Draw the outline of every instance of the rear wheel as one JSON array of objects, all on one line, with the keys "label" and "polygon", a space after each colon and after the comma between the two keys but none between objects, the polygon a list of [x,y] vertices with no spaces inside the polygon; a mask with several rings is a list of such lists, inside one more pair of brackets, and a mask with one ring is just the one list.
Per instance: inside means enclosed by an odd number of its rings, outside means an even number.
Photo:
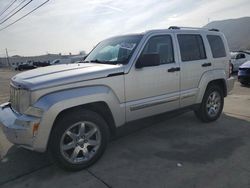
[{"label": "rear wheel", "polygon": [[194,111],[196,116],[201,120],[204,122],[209,122],[217,120],[220,116],[223,109],[224,103],[224,97],[222,89],[219,86],[215,85],[210,85],[207,89],[204,95],[202,102],[199,107],[199,108]]},{"label": "rear wheel", "polygon": [[95,162],[101,157],[104,152],[108,142],[109,134],[108,126],[101,116],[94,112],[87,110],[82,110],[80,111],[73,111],[70,113],[65,114],[62,118],[57,121],[53,130],[51,134],[50,146],[49,150],[51,155],[55,162],[65,169],[74,171],[83,169],[91,165]]}]

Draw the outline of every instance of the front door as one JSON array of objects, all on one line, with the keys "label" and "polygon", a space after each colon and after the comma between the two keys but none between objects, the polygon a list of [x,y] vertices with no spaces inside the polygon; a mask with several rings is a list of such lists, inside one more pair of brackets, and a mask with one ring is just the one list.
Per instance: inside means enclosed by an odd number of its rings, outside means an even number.
[{"label": "front door", "polygon": [[175,40],[171,34],[164,34],[162,35],[157,35],[149,37],[149,38],[142,50],[140,56],[147,54],[159,54],[160,60],[160,65],[156,66],[147,67],[139,68],[135,68],[135,63],[129,73],[125,77],[125,85],[126,107],[126,118],[127,122],[141,118],[146,117],[179,108],[180,72],[179,64],[175,52],[176,47],[173,42]]}]

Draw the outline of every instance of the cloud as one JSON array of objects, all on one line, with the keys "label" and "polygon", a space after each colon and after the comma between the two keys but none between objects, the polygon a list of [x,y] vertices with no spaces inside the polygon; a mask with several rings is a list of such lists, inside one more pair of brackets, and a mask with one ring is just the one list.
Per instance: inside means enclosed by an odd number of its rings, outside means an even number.
[{"label": "cloud", "polygon": [[[212,20],[232,18],[245,16],[249,16],[249,11],[250,5],[247,0],[212,0],[208,1],[204,0],[146,0],[141,1],[125,0],[51,0],[48,4],[13,26],[5,30],[0,32],[0,50],[6,48],[13,50],[13,54],[28,55],[42,54],[47,51],[51,53],[69,53],[67,52],[77,53],[82,50],[88,51],[97,43],[101,40],[110,36],[130,33],[141,32],[151,29],[166,28],[171,25],[190,26],[196,27],[205,25],[208,21],[208,17]],[[36,0],[22,12],[27,12],[45,0]],[[6,1],[0,1],[0,7],[6,6]],[[19,14],[14,20],[23,14]]]},{"label": "cloud", "polygon": [[111,9],[111,10],[123,12],[125,11],[121,9],[113,6],[100,4],[98,6]]}]

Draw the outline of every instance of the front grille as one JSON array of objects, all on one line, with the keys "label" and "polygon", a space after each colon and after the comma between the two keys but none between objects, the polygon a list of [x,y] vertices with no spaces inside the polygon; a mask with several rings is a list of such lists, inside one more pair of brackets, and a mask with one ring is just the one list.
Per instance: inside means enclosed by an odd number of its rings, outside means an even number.
[{"label": "front grille", "polygon": [[16,88],[12,86],[10,86],[10,99],[11,105],[14,110],[19,111],[20,97],[20,89]]}]

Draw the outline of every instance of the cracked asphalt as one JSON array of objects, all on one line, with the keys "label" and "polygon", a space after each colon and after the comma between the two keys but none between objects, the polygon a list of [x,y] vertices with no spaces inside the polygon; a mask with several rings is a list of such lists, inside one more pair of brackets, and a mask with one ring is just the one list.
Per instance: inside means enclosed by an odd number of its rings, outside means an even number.
[{"label": "cracked asphalt", "polygon": [[[250,182],[250,95],[250,87],[242,87],[237,81],[235,87],[231,95],[226,98],[223,114],[218,121],[210,123],[202,123],[196,119],[192,112],[186,112],[170,113],[152,117],[141,121],[136,122],[119,130],[120,136],[116,139],[111,141],[103,157],[95,164],[88,169],[77,172],[66,172],[57,167],[48,160],[46,154],[35,153],[24,149],[15,147],[6,140],[0,129],[0,187],[5,188],[16,187],[21,188],[34,187],[38,188],[47,187],[87,187],[103,188],[107,187],[120,188],[132,187],[165,188],[212,188],[250,188]],[[8,100],[9,78],[17,73],[4,69],[0,69],[0,104]]]}]

